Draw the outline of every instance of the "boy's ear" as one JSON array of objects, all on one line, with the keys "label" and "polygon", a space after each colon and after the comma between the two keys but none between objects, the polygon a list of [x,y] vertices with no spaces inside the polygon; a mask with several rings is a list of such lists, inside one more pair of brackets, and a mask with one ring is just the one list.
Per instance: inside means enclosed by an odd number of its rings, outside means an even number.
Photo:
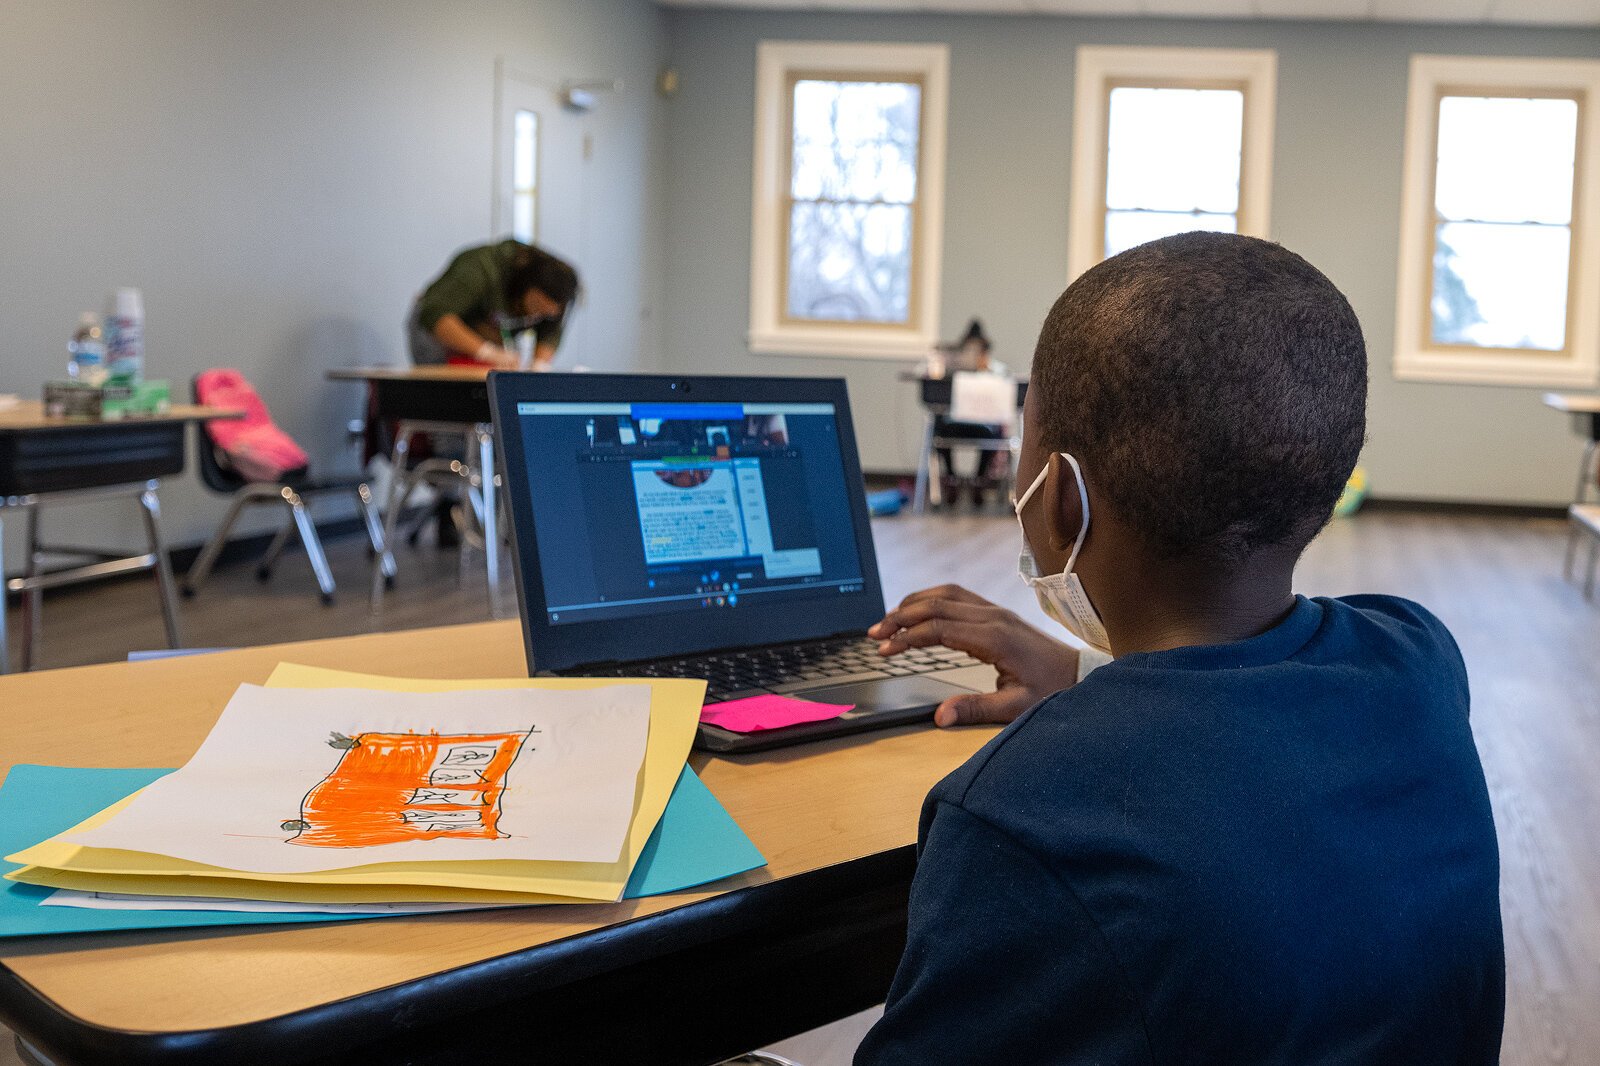
[{"label": "boy's ear", "polygon": [[1060,552],[1069,552],[1077,538],[1082,522],[1082,506],[1078,488],[1071,468],[1058,452],[1052,452],[1048,459],[1049,473],[1041,490],[1046,532],[1050,549]]}]

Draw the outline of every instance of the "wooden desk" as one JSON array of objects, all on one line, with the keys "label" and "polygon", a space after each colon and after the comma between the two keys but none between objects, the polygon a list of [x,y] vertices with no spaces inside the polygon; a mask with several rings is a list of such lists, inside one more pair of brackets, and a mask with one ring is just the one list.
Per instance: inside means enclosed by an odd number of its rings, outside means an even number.
[{"label": "wooden desk", "polygon": [[[607,905],[557,906],[221,932],[102,934],[0,943],[0,1019],[61,1062],[371,1062],[497,1055],[519,1062],[710,1063],[881,1002],[900,953],[919,808],[926,791],[994,735],[990,728],[941,731],[919,726],[735,758],[694,759],[697,770],[769,860],[769,866],[698,890]],[[96,666],[0,678],[0,763],[175,767],[193,753],[238,682],[262,682],[279,661],[426,677],[523,676],[523,648],[516,622],[492,623],[282,645],[184,659]]]},{"label": "wooden desk", "polygon": [[1572,416],[1576,424],[1583,425],[1586,421],[1588,441],[1580,461],[1574,503],[1582,503],[1586,500],[1589,486],[1594,479],[1593,467],[1595,456],[1600,447],[1600,394],[1575,394],[1545,393],[1542,398],[1544,405],[1552,409]]},{"label": "wooden desk", "polygon": [[[30,668],[38,641],[42,590],[139,570],[154,570],[169,642],[175,648],[180,641],[170,568],[159,533],[158,478],[181,473],[185,464],[185,428],[189,423],[242,417],[242,412],[213,407],[180,404],[159,415],[99,421],[48,416],[40,402],[30,402],[0,411],[0,549],[3,545],[3,518],[8,509],[27,515],[26,572],[23,577],[0,582],[0,675],[9,670],[3,592],[21,592],[24,614],[23,669]],[[137,498],[144,519],[149,551],[136,556],[77,546],[45,546],[37,541],[40,508],[120,496]],[[86,563],[47,573],[41,572],[41,554],[80,556]]]}]

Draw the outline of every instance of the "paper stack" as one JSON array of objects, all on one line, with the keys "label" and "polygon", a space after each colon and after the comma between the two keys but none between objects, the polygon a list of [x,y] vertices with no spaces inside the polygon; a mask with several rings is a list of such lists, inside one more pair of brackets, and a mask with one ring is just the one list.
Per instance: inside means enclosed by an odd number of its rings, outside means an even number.
[{"label": "paper stack", "polygon": [[763,865],[761,856],[685,764],[700,712],[704,683],[684,680],[536,679],[437,682],[377,677],[282,664],[263,687],[242,685],[189,763],[66,830],[10,856],[12,881],[70,891],[46,902],[110,909],[226,906],[270,914],[277,904],[367,915],[453,906],[607,901],[688,887]]}]

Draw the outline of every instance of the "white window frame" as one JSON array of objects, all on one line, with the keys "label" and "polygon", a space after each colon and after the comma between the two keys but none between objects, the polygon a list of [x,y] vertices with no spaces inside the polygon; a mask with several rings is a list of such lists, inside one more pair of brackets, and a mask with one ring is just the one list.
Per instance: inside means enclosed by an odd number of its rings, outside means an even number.
[{"label": "white window frame", "polygon": [[1276,52],[1268,50],[1083,46],[1077,49],[1068,238],[1069,282],[1102,260],[1104,247],[1110,90],[1121,87],[1192,88],[1240,88],[1245,92],[1237,233],[1264,238],[1269,236],[1275,114]]},{"label": "white window frame", "polygon": [[[949,49],[947,45],[766,41],[758,45],[756,87],[749,346],[752,353],[904,359],[922,357],[937,340],[941,272]],[[841,79],[903,78],[921,82],[921,126],[916,196],[913,218],[911,317],[908,324],[797,322],[785,316],[786,199],[790,142],[788,91],[791,75],[822,72]]]},{"label": "white window frame", "polygon": [[[1410,65],[1400,224],[1394,374],[1398,380],[1530,386],[1593,386],[1600,380],[1600,229],[1595,229],[1600,215],[1600,60],[1412,55]],[[1515,96],[1520,92],[1528,95],[1575,94],[1579,101],[1566,349],[1562,352],[1436,344],[1432,341],[1431,300],[1438,100],[1445,95]]]}]

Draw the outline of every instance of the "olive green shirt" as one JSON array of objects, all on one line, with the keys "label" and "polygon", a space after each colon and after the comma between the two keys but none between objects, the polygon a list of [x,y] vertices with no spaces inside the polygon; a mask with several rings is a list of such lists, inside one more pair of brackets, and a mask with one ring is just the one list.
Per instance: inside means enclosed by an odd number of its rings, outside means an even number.
[{"label": "olive green shirt", "polygon": [[536,346],[558,346],[561,336],[565,312],[553,318],[534,321],[524,316],[519,308],[509,307],[504,284],[508,265],[522,243],[511,238],[492,244],[469,248],[457,254],[443,273],[419,296],[411,321],[412,358],[418,363],[444,363],[450,354],[432,335],[438,320],[451,313],[460,317],[467,326],[494,343],[506,344],[506,338],[533,329]]}]

